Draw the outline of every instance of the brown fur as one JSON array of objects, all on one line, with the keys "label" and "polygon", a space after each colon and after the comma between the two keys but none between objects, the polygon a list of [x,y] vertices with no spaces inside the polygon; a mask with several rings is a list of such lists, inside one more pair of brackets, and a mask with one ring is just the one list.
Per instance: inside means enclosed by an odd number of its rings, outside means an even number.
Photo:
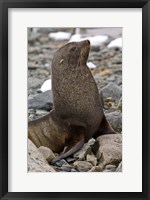
[{"label": "brown fur", "polygon": [[55,152],[61,152],[65,146],[65,148],[60,158],[63,158],[69,156],[83,146],[84,142],[86,142],[92,137],[100,135],[102,133],[112,133],[113,131],[109,125],[104,115],[103,109],[101,104],[97,87],[94,79],[89,69],[86,64],[88,57],[90,48],[90,44],[88,40],[84,40],[86,41],[68,43],[57,51],[53,57],[52,66],[52,83],[53,101],[54,103],[52,112],[46,116],[32,122],[29,122],[29,138],[38,146],[46,146],[50,148]]}]

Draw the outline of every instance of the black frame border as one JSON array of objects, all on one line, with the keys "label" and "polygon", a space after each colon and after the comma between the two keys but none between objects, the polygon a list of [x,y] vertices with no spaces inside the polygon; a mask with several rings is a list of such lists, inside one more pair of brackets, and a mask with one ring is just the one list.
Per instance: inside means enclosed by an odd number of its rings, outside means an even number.
[{"label": "black frame border", "polygon": [[[22,0],[0,0],[0,67],[0,132],[0,199],[19,199],[23,200],[28,199],[55,199],[55,200],[59,199],[63,200],[67,199],[74,200],[87,199],[91,200],[96,198],[108,200],[117,198],[125,200],[130,199],[146,200],[150,199],[150,191],[147,189],[150,185],[150,172],[147,170],[150,169],[150,148],[148,144],[150,140],[150,123],[148,123],[150,120],[150,105],[148,104],[150,101],[150,61],[149,57],[150,49],[150,42],[149,38],[150,32],[150,0],[80,0]],[[142,8],[142,136],[143,134],[142,143],[142,158],[143,162],[142,171],[142,192],[121,192],[108,192],[110,193],[98,192],[93,193],[91,192],[86,193],[84,192],[56,192],[58,193],[52,192],[28,192],[30,193],[22,192],[8,192],[8,94],[8,28],[8,8]]]}]

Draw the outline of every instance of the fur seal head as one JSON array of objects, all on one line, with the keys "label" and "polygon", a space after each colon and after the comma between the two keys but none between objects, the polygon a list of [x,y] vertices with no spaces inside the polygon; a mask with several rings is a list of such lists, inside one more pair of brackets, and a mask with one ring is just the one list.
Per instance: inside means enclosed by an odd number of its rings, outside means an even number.
[{"label": "fur seal head", "polygon": [[70,68],[76,66],[76,67],[78,66],[85,65],[87,61],[90,49],[90,42],[89,40],[85,40],[81,42],[73,42],[69,43],[62,47],[57,51],[56,52],[53,58],[52,65],[55,69],[56,71],[58,70],[59,72],[63,71],[69,66]]}]

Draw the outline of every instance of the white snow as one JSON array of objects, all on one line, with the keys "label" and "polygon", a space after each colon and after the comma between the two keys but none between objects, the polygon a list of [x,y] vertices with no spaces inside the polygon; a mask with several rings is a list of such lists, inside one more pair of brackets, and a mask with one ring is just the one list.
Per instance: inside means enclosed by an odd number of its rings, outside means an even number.
[{"label": "white snow", "polygon": [[41,87],[41,89],[39,89],[43,92],[48,91],[46,90],[51,90],[51,79],[49,79],[45,81]]},{"label": "white snow", "polygon": [[88,37],[82,38],[80,34],[76,34],[72,36],[71,37],[69,41],[70,42],[77,42],[85,40],[89,40],[90,41],[90,45],[95,47],[98,46],[99,46],[107,42],[108,40],[108,36],[104,35],[100,35]]},{"label": "white snow", "polygon": [[51,33],[49,34],[49,38],[53,40],[59,40],[60,41],[65,40],[69,40],[71,36],[71,33],[63,32],[59,31],[61,32],[57,32]]},{"label": "white snow", "polygon": [[107,47],[109,48],[116,47],[122,49],[122,38],[118,38],[114,40],[109,43]]},{"label": "white snow", "polygon": [[87,62],[87,66],[91,69],[95,69],[96,67],[96,65],[95,64],[91,62]]}]

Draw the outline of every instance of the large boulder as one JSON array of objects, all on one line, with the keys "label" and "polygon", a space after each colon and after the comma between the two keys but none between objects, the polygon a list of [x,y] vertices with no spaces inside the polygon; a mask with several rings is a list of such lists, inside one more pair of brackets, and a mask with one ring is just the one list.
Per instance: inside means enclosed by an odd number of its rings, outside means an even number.
[{"label": "large boulder", "polygon": [[55,171],[48,163],[42,154],[38,149],[31,141],[31,140],[28,139],[28,172],[55,172]]},{"label": "large boulder", "polygon": [[97,152],[97,157],[99,160],[99,167],[100,165],[103,169],[106,165],[110,164],[112,165],[116,165],[116,166],[121,162],[122,158],[122,134],[109,134],[107,135],[103,135],[98,137],[97,140],[98,141],[100,146],[98,151]]}]

